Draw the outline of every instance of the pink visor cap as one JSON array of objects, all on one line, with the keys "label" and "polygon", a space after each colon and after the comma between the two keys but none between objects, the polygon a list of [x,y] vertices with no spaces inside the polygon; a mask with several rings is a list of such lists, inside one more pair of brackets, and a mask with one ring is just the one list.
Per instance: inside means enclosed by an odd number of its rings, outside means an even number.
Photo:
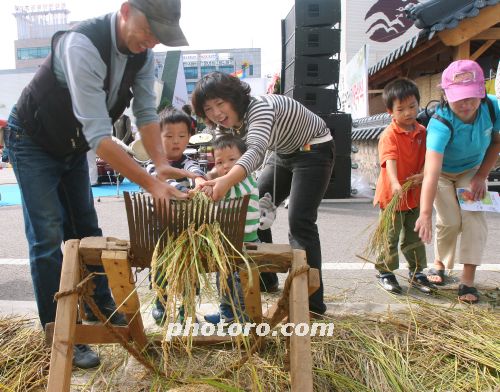
[{"label": "pink visor cap", "polygon": [[444,71],[442,75],[441,87],[445,91],[446,97],[449,102],[454,102],[468,98],[484,98],[486,93],[485,87],[484,74],[479,64],[471,60],[459,60],[450,64]]}]

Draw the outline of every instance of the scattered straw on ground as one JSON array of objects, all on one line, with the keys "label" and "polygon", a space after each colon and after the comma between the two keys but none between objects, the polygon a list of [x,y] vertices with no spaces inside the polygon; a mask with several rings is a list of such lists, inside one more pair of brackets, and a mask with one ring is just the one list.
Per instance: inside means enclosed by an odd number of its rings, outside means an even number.
[{"label": "scattered straw on ground", "polygon": [[[312,342],[315,391],[408,391],[431,390],[460,391],[494,391],[500,389],[500,312],[473,306],[459,306],[443,307],[421,302],[412,302],[408,313],[403,315],[353,316],[324,321],[336,323],[333,337],[315,337]],[[261,354],[252,356],[251,360],[227,379],[216,378],[238,355],[232,347],[194,348],[189,358],[184,350],[174,351],[169,361],[175,371],[170,374],[171,380],[161,379],[148,373],[118,346],[100,346],[102,365],[98,370],[74,372],[72,391],[192,391],[201,392],[219,390],[233,391],[246,390],[284,391],[290,389],[289,376],[284,367],[286,360],[284,338],[269,338]],[[9,373],[40,374],[39,383],[45,382],[46,372],[35,370],[40,362],[33,354],[42,340],[41,334],[26,328],[20,320],[16,325],[22,336],[31,336],[31,343],[13,345],[3,338],[0,371],[0,390],[5,380],[6,347],[10,347],[12,357],[25,359],[10,363],[7,368],[20,368]],[[14,391],[34,390],[23,384],[28,378],[22,377],[15,386]],[[10,323],[2,318],[0,325]],[[47,354],[41,363],[47,364]],[[13,339],[19,334],[10,332]],[[161,352],[156,359],[161,362]],[[34,360],[31,365],[27,359]]]}]

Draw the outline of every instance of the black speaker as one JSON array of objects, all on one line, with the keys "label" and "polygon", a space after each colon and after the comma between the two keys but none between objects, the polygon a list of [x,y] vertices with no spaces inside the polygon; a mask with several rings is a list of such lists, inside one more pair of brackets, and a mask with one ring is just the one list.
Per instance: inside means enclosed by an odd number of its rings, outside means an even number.
[{"label": "black speaker", "polygon": [[338,90],[307,86],[295,86],[284,93],[284,95],[288,96],[298,101],[316,114],[328,114],[337,111],[337,104]]},{"label": "black speaker", "polygon": [[351,195],[351,161],[350,157],[337,156],[335,159],[335,163],[332,175],[331,180],[328,187],[324,197],[326,199],[338,199],[349,198]]},{"label": "black speaker", "polygon": [[352,119],[351,114],[347,113],[335,113],[327,115],[322,115],[321,118],[325,121],[327,126],[330,130],[335,142],[336,150],[336,156],[349,157],[351,153],[352,140],[351,137],[352,123]]},{"label": "black speaker", "polygon": [[300,27],[329,26],[339,23],[341,18],[341,0],[296,0],[294,5],[285,20],[287,25],[290,30]]},{"label": "black speaker", "polygon": [[338,84],[339,80],[339,60],[320,57],[311,57],[301,56],[296,58],[286,65],[284,82],[285,81],[284,89],[287,91],[295,85],[325,85]]},{"label": "black speaker", "polygon": [[290,34],[285,27],[285,55],[286,63],[299,56],[332,56],[332,55],[340,52],[340,30],[327,27],[303,27],[297,28]]}]

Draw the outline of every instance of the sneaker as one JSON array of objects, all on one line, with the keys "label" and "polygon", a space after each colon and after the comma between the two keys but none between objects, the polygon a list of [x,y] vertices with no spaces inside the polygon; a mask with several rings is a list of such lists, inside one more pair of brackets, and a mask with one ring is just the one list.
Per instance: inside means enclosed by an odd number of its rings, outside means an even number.
[{"label": "sneaker", "polygon": [[235,319],[234,313],[229,309],[225,309],[217,313],[206,315],[204,317],[205,321],[206,321],[212,324],[218,324],[223,320],[228,324],[232,323]]},{"label": "sneaker", "polygon": [[155,305],[152,310],[152,316],[155,321],[157,325],[162,325],[164,324],[165,310],[162,304],[158,301],[156,301]]},{"label": "sneaker", "polygon": [[97,353],[92,350],[89,345],[78,344],[73,346],[73,366],[83,369],[88,369],[96,367],[100,365],[100,359]]},{"label": "sneaker", "polygon": [[[113,299],[111,297],[105,301],[101,303],[96,303],[98,307],[103,314],[113,325],[118,326],[127,326],[128,323],[125,317],[122,313],[116,311],[116,305]],[[99,321],[97,317],[91,310],[87,305],[86,307],[86,321],[91,322],[97,322]]]},{"label": "sneaker", "polygon": [[400,294],[402,291],[402,289],[393,273],[381,273],[377,275],[377,276],[379,284],[387,291],[396,294]]},{"label": "sneaker", "polygon": [[423,293],[429,295],[433,293],[433,292],[437,290],[437,287],[431,282],[430,282],[425,274],[421,272],[416,272],[414,275],[411,271],[409,274],[409,278],[408,280],[411,286],[417,289]]}]

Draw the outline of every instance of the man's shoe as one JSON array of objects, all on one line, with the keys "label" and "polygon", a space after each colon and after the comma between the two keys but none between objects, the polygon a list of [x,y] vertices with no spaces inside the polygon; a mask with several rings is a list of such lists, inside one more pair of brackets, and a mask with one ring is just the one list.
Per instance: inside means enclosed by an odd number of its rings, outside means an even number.
[{"label": "man's shoe", "polygon": [[88,345],[78,344],[73,346],[73,366],[83,369],[88,369],[96,367],[100,365],[100,361],[99,357],[96,352],[94,352]]},{"label": "man's shoe", "polygon": [[421,272],[418,272],[414,274],[411,271],[409,274],[409,278],[408,280],[411,286],[417,289],[423,293],[429,295],[436,291],[437,287],[431,282],[430,282],[425,274]]},{"label": "man's shoe", "polygon": [[160,303],[156,303],[152,310],[152,316],[155,321],[157,325],[163,325],[165,320],[165,310],[162,304]]},{"label": "man's shoe", "polygon": [[205,321],[206,321],[212,324],[218,324],[223,320],[228,324],[232,323],[235,319],[233,312],[229,309],[220,312],[204,316]]},{"label": "man's shoe", "polygon": [[[99,309],[103,314],[113,325],[118,326],[127,326],[128,323],[125,317],[122,313],[116,311],[116,306],[114,300],[110,297],[106,302],[102,303],[96,303]],[[90,309],[91,308],[86,307],[86,320],[89,322],[97,322],[99,321],[97,317]]]},{"label": "man's shoe", "polygon": [[400,294],[402,293],[402,289],[393,273],[382,273],[377,275],[378,280],[380,285],[387,291],[396,294]]}]

